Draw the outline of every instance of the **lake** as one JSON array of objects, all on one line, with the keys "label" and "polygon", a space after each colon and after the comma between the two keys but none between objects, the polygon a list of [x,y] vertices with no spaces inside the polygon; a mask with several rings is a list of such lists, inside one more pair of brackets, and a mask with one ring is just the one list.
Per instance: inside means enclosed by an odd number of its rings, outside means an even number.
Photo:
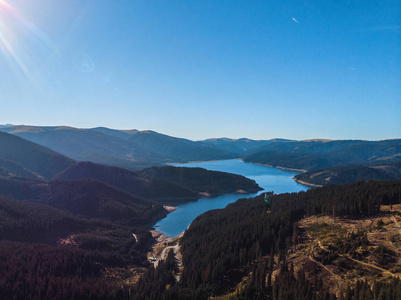
[{"label": "lake", "polygon": [[[228,160],[202,162],[198,162],[182,164],[174,164],[174,166],[181,167],[198,167],[214,171],[222,171],[241,175],[254,180],[266,191],[273,191],[277,193],[306,191],[309,188],[296,182],[292,179],[298,172],[288,171],[272,167],[246,163],[240,160],[234,159]],[[249,198],[264,192],[264,190],[254,194],[227,194],[212,198],[201,198],[196,201],[175,205],[179,208],[165,217],[156,224],[157,230],[168,236],[173,237],[183,232],[191,223],[196,217],[205,212],[214,209],[221,209],[241,198]]]}]

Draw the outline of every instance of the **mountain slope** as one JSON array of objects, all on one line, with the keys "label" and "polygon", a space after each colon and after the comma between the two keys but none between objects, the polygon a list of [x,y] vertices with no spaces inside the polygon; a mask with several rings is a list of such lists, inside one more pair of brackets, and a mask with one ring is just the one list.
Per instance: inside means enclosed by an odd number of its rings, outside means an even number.
[{"label": "mountain slope", "polygon": [[120,138],[114,137],[104,133],[85,129],[80,129],[62,126],[56,127],[17,126],[8,127],[0,128],[1,131],[5,131],[46,147],[67,156],[75,160],[84,161],[90,161],[103,164],[122,166],[129,168],[136,168],[151,165],[160,164],[164,155],[151,153],[149,150],[145,149],[139,145]]},{"label": "mountain slope", "polygon": [[157,178],[157,179],[173,181],[186,187],[201,193],[205,193],[213,195],[219,194],[239,192],[246,193],[253,193],[262,190],[255,181],[239,175],[215,171],[210,171],[200,168],[170,167],[154,167],[142,170],[137,172],[138,175],[145,178]]},{"label": "mountain slope", "polygon": [[147,198],[168,198],[172,197],[187,198],[194,198],[198,196],[198,194],[189,188],[186,188],[178,184],[171,181],[157,179],[149,177],[145,179],[143,178],[137,173],[117,167],[100,165],[89,162],[78,162],[55,177],[55,179],[62,180],[69,180],[86,179],[91,178],[118,188],[136,196]]},{"label": "mountain slope", "polygon": [[237,139],[221,138],[214,138],[212,139],[208,139],[201,142],[205,143],[210,144],[215,146],[225,151],[237,154],[238,155],[243,156],[244,152],[247,152],[249,156],[253,151],[257,151],[264,146],[268,145],[272,143],[281,142],[286,142],[291,140],[283,139],[259,140],[255,140],[244,138]]},{"label": "mountain slope", "polygon": [[117,130],[101,127],[90,129],[81,129],[63,126],[53,127],[23,126],[17,126],[1,127],[0,131],[10,133],[21,137],[28,140],[42,145],[78,161],[91,161],[97,163],[122,167],[132,169],[140,169],[148,166],[159,165],[168,162],[184,162],[198,160],[210,160],[234,158],[236,156],[226,152],[214,146],[200,142],[195,142],[184,139],[176,138],[150,131],[124,130]]},{"label": "mountain slope", "polygon": [[118,138],[124,139],[128,139],[134,134],[139,132],[139,131],[134,129],[132,130],[117,130],[104,127],[95,127],[97,128],[92,128],[88,130],[98,132],[105,134]]},{"label": "mountain slope", "polygon": [[259,152],[245,156],[244,161],[249,162],[302,170],[314,170],[336,166],[355,165],[361,164],[368,165],[389,163],[401,161],[401,140],[369,141],[348,140],[332,141],[310,140],[312,141],[302,141],[275,143],[265,146]]},{"label": "mountain slope", "polygon": [[185,139],[173,137],[162,134],[152,131],[142,131],[134,134],[129,139],[129,141],[133,141],[148,149],[153,152],[162,153],[168,157],[168,162],[179,162],[198,161],[214,160],[235,158],[235,155],[222,150],[212,145],[201,142],[196,142]]},{"label": "mountain slope", "polygon": [[18,176],[22,176],[34,178],[50,178],[73,164],[73,160],[70,159],[44,147],[13,135],[2,132],[0,132],[0,166],[3,170],[3,174],[10,173]]},{"label": "mountain slope", "polygon": [[65,181],[54,181],[46,182],[38,180],[32,180],[17,178],[8,178],[0,177],[0,191],[1,195],[11,197],[17,200],[45,204],[71,213],[89,218],[104,218],[112,220],[129,220],[130,224],[142,225],[150,223],[155,217],[163,217],[166,213],[162,205],[142,198],[136,197],[126,192],[111,186],[92,179],[73,180]]},{"label": "mountain slope", "polygon": [[90,226],[83,220],[78,219],[66,212],[49,206],[37,203],[32,203],[17,201],[6,197],[0,196],[0,240],[4,239],[17,241],[40,242],[44,242],[54,244],[60,237],[64,237],[76,231],[83,231]]},{"label": "mountain slope", "polygon": [[88,162],[78,162],[55,177],[55,179],[69,180],[91,178],[116,187],[137,196],[152,199],[156,199],[161,200],[165,198],[198,198],[200,193],[218,194],[231,193],[241,190],[252,193],[260,190],[260,188],[254,181],[239,175],[232,174],[221,172],[210,171],[198,168],[168,167],[154,167],[134,172],[116,167],[99,165]]},{"label": "mountain slope", "polygon": [[391,163],[393,164],[364,166],[362,165],[327,168],[303,173],[295,176],[296,180],[309,184],[317,185],[340,184],[350,183],[358,181],[378,180],[381,181],[401,181],[401,163]]}]

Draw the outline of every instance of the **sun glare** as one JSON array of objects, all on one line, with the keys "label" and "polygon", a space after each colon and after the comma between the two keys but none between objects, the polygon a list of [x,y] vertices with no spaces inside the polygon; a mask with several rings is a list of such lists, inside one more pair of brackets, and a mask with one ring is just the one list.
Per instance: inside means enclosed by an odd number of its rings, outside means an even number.
[{"label": "sun glare", "polygon": [[[33,80],[29,66],[36,60],[32,56],[34,52],[34,47],[37,45],[45,46],[47,48],[52,47],[46,35],[25,16],[19,11],[5,0],[0,0],[0,55],[5,56],[9,63],[16,67],[26,75],[29,79]],[[34,44],[31,44],[33,40]]]},{"label": "sun glare", "polygon": [[7,10],[14,11],[14,9],[9,3],[4,0],[0,0],[0,9],[1,9]]}]

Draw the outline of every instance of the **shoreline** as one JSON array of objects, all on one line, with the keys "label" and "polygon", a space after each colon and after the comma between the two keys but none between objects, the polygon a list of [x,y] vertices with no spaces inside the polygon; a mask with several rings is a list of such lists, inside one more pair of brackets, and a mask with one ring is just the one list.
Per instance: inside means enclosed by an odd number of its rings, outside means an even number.
[{"label": "shoreline", "polygon": [[248,162],[244,161],[241,159],[244,163],[247,163],[256,165],[265,166],[269,167],[276,168],[288,171],[300,172],[303,173],[307,172],[307,170],[301,169],[288,168],[286,167],[276,166],[265,164],[260,163]]},{"label": "shoreline", "polygon": [[154,246],[161,244],[169,244],[175,242],[183,236],[185,232],[188,228],[181,233],[180,234],[173,237],[166,236],[165,234],[161,232],[156,229],[150,229],[149,231],[154,239],[156,240],[156,244],[155,242]]},{"label": "shoreline", "polygon": [[319,185],[305,182],[306,181],[299,180],[294,177],[292,179],[298,183],[306,186],[313,187],[323,187],[323,185]]},{"label": "shoreline", "polygon": [[169,214],[178,209],[178,207],[172,206],[163,205],[163,207],[168,213]]},{"label": "shoreline", "polygon": [[210,162],[214,162],[228,160],[242,160],[242,158],[229,158],[225,159],[220,159],[212,160],[196,161],[180,162],[174,162],[164,163],[167,165],[179,165],[191,163],[197,163]]}]

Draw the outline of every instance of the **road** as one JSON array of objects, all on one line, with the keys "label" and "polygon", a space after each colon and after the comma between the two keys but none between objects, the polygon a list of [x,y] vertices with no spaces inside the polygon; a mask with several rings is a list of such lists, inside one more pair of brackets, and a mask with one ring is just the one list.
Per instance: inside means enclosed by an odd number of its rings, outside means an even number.
[{"label": "road", "polygon": [[164,260],[167,252],[170,249],[174,249],[174,253],[176,254],[178,250],[178,244],[174,246],[169,246],[163,249],[160,260]]}]

